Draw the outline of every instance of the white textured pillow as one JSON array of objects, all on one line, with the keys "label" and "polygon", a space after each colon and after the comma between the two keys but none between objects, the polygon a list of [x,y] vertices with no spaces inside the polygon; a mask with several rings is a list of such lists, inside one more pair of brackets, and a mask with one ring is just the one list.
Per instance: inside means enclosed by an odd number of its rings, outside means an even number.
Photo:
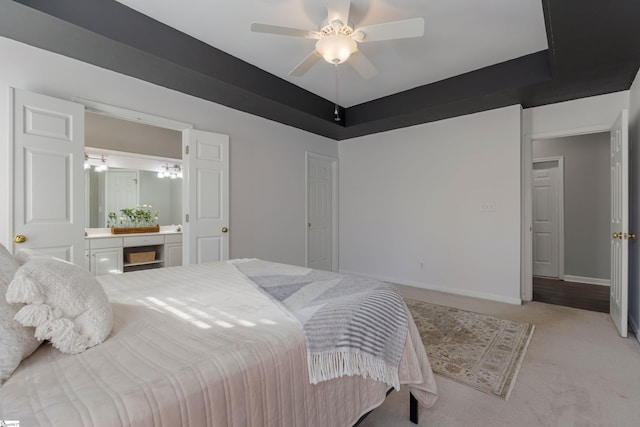
[{"label": "white textured pillow", "polygon": [[26,328],[13,319],[22,305],[8,303],[5,299],[7,288],[19,266],[18,262],[14,259],[5,247],[0,244],[0,385],[7,380],[23,359],[27,357],[36,350],[41,343],[34,336],[34,332],[33,328]]},{"label": "white textured pillow", "polygon": [[6,296],[7,301],[16,303],[20,302],[27,304],[18,311],[14,318],[22,325],[35,327],[35,337],[41,340],[47,339],[61,352],[73,354],[81,352],[104,341],[112,329],[112,312],[110,303],[100,284],[90,273],[75,265],[55,258],[33,257],[23,264],[16,272],[13,280],[9,285]]},{"label": "white textured pillow", "polygon": [[21,265],[25,264],[29,260],[36,257],[55,258],[48,254],[36,250],[24,248],[17,251],[15,255],[15,260]]}]

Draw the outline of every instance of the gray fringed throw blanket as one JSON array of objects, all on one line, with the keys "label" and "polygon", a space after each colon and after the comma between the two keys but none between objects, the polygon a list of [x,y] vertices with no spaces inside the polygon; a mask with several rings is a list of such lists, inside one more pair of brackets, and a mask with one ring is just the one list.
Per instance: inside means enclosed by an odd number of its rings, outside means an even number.
[{"label": "gray fringed throw blanket", "polygon": [[399,389],[398,369],[408,331],[408,321],[404,301],[400,295],[383,283],[369,279],[257,260],[233,260],[232,264],[266,293],[283,304],[301,322],[306,340],[310,381],[312,384],[346,375],[359,375],[377,380]]}]

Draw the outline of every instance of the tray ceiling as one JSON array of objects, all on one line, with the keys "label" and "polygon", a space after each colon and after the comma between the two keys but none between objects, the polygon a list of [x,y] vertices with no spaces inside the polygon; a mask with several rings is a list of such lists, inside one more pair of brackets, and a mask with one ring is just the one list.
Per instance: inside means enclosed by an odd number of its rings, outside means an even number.
[{"label": "tray ceiling", "polygon": [[520,103],[525,108],[629,89],[640,65],[640,2],[625,0],[590,1],[578,0],[352,0],[351,22],[356,26],[422,16],[425,20],[425,36],[421,38],[368,43],[359,47],[379,69],[379,75],[369,80],[361,79],[349,66],[341,66],[340,85],[341,123],[333,120],[335,80],[331,64],[319,63],[303,78],[290,78],[287,73],[313,49],[313,41],[250,32],[251,21],[315,30],[325,16],[325,1],[278,0],[214,2],[207,0],[160,1],[126,0],[0,0],[0,35],[9,38],[314,133],[340,140]]}]

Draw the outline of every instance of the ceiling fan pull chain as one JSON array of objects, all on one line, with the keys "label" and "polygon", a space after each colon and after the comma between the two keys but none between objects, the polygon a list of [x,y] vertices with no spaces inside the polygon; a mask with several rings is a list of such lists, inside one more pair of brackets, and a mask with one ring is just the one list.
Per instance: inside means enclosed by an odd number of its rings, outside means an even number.
[{"label": "ceiling fan pull chain", "polygon": [[338,64],[335,64],[335,73],[336,77],[335,82],[336,80],[335,87],[335,94],[336,92],[335,100],[334,117],[334,121],[338,122],[342,121],[341,120],[339,113],[339,79],[338,68]]}]

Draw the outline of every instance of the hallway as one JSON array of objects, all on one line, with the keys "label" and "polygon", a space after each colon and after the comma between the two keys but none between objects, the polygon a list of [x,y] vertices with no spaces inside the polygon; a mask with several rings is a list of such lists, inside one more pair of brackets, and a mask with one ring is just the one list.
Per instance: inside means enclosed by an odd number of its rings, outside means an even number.
[{"label": "hallway", "polygon": [[533,301],[537,301],[552,304],[600,312],[609,313],[609,287],[607,286],[561,281],[563,280],[533,276]]}]

